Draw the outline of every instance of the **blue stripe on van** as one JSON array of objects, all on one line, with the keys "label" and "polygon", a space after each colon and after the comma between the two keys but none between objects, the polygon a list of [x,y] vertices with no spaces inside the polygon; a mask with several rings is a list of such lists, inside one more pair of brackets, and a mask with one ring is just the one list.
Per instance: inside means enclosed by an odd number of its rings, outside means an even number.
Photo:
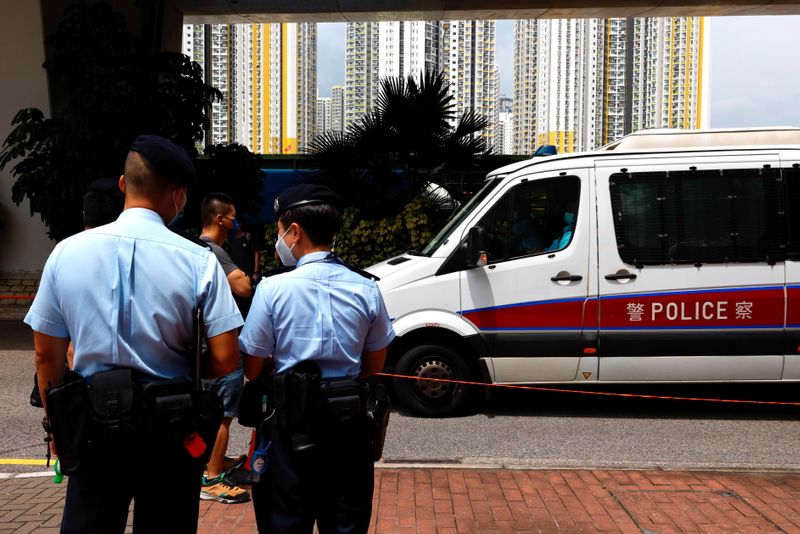
[{"label": "blue stripe on van", "polygon": [[622,299],[620,298],[628,299],[638,297],[653,297],[668,296],[688,294],[706,294],[751,291],[765,291],[783,289],[784,285],[776,285],[772,286],[740,287],[735,287],[712,289],[688,290],[645,293],[630,293],[615,295],[601,296],[600,300]]}]

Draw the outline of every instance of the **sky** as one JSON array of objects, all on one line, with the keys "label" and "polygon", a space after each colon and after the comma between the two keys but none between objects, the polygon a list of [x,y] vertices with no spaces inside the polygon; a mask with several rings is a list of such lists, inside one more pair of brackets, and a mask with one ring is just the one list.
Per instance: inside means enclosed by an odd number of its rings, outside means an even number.
[{"label": "sky", "polygon": [[[764,16],[760,17],[714,17],[710,19],[711,35],[711,127],[785,126],[800,126],[800,16]],[[330,86],[344,83],[344,57],[345,23],[323,23],[318,25],[318,87],[320,96],[330,96]],[[496,28],[496,58],[500,74],[500,93],[512,97],[513,55],[513,21],[498,21]]]}]

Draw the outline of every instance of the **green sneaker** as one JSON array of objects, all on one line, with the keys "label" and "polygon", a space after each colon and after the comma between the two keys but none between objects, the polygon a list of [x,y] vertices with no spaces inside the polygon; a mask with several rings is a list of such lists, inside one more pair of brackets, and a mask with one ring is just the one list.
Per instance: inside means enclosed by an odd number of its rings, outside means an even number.
[{"label": "green sneaker", "polygon": [[228,504],[244,503],[250,501],[250,495],[248,491],[233,484],[226,479],[224,475],[215,478],[209,479],[204,476],[202,478],[200,496],[201,500],[210,500]]}]

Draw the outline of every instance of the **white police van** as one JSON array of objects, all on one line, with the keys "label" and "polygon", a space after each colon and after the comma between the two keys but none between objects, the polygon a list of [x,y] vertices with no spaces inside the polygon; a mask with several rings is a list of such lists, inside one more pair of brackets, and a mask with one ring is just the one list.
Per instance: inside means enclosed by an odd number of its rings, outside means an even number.
[{"label": "white police van", "polygon": [[[377,277],[398,337],[390,348],[388,369],[404,375],[510,384],[783,381],[800,381],[800,128],[734,130],[655,130],[636,133],[594,152],[559,155],[516,163],[490,172],[482,189],[460,208],[422,252],[394,257],[369,269]],[[394,383],[399,399],[418,414],[447,415],[464,403],[470,390],[468,386],[396,378]]]}]

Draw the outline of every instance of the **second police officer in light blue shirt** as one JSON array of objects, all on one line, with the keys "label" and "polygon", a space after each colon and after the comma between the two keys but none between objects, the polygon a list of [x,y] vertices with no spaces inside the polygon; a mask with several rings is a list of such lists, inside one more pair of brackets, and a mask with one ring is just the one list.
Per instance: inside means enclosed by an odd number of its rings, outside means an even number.
[{"label": "second police officer in light blue shirt", "polygon": [[[318,405],[346,406],[348,397],[340,396],[331,402],[326,391],[382,370],[387,347],[395,336],[380,292],[374,281],[343,264],[331,251],[332,241],[341,224],[340,200],[329,188],[305,184],[285,190],[276,201],[279,234],[276,248],[284,266],[296,265],[295,270],[264,279],[257,288],[249,314],[240,336],[240,347],[245,356],[245,371],[250,380],[273,367],[276,375],[274,386],[278,414],[271,421],[271,442],[267,451],[268,466],[265,475],[252,488],[259,533],[312,532],[315,520],[320,532],[354,533],[367,531],[371,514],[374,468],[364,419],[342,423],[341,410],[329,408],[323,413],[315,413]],[[313,377],[317,367],[320,376],[307,382],[285,378],[300,369],[306,370],[298,376]],[[298,416],[311,420],[303,435],[292,421]],[[298,388],[311,390],[308,395],[298,393]],[[280,407],[282,395],[287,406]]]}]

